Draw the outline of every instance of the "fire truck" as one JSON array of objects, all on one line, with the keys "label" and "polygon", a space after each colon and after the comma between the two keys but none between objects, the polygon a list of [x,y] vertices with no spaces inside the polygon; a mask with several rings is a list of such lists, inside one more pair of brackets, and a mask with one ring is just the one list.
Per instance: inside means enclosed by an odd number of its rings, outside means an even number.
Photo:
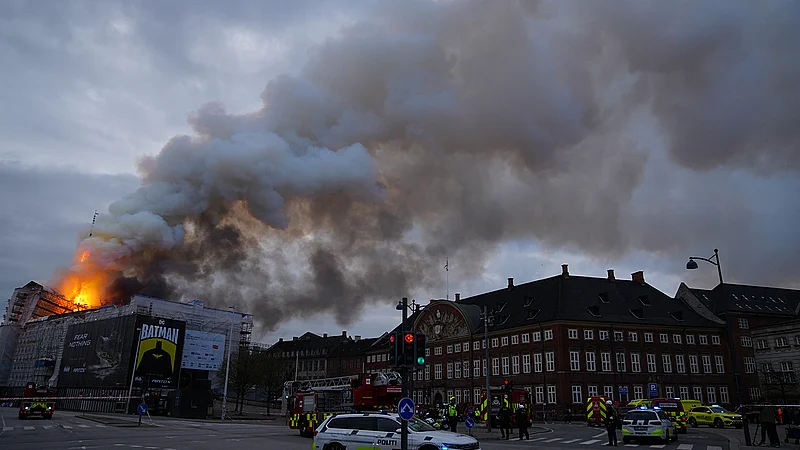
[{"label": "fire truck", "polygon": [[40,416],[46,419],[51,419],[55,410],[55,399],[49,399],[57,396],[57,392],[53,389],[43,386],[37,387],[35,383],[29,382],[26,386],[21,401],[18,416],[19,420],[34,416]]},{"label": "fire truck", "polygon": [[518,405],[523,404],[528,410],[529,419],[532,416],[530,396],[526,389],[516,388],[508,388],[505,386],[498,386],[490,388],[491,401],[487,399],[485,391],[481,394],[481,403],[478,408],[477,414],[480,422],[491,422],[492,427],[498,427],[497,417],[502,405],[505,404],[512,412],[516,412]]},{"label": "fire truck", "polygon": [[393,410],[401,398],[401,375],[391,371],[314,380],[288,381],[284,384],[281,413],[287,417],[287,425],[292,429],[298,429],[301,436],[311,437],[316,427],[326,418],[336,413],[359,411]]}]

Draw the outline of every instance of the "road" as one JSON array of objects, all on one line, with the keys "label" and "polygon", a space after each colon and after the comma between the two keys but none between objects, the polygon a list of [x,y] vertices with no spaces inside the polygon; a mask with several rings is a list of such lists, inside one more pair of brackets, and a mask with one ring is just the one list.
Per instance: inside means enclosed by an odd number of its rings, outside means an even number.
[{"label": "road", "polygon": [[[174,419],[158,417],[152,419],[155,426],[114,426],[121,424],[131,425],[131,422],[101,423],[81,418],[79,413],[58,411],[52,420],[31,419],[19,421],[13,408],[0,408],[0,416],[3,428],[0,432],[0,448],[28,450],[134,449],[161,450],[252,449],[307,450],[311,449],[311,440],[300,436],[279,421],[239,421],[225,423]],[[475,430],[483,450],[505,450],[539,448],[564,450],[600,447],[606,442],[605,430],[579,424],[547,424],[548,431],[531,435],[531,441],[500,440],[498,430],[488,434],[479,429]],[[678,442],[664,446],[657,443],[631,444],[644,448],[664,448],[682,450],[729,450],[728,442],[724,435],[738,430],[711,430],[699,428],[689,430],[689,434],[681,434]],[[115,416],[126,421],[134,420],[133,416]],[[144,424],[150,423],[146,417]]]}]

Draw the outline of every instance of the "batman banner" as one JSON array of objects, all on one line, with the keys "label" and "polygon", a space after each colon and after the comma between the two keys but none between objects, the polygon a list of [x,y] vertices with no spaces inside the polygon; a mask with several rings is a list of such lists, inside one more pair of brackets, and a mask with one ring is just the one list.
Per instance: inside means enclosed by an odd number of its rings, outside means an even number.
[{"label": "batman banner", "polygon": [[152,388],[171,388],[177,386],[185,333],[185,322],[169,319],[139,316],[136,329],[140,329],[138,337],[138,350],[135,361],[135,381],[144,383]]}]

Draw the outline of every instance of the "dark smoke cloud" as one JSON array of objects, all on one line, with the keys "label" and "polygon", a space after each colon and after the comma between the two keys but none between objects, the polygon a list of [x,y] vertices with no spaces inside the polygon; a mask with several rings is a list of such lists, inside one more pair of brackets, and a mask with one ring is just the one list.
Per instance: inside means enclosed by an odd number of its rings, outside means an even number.
[{"label": "dark smoke cloud", "polygon": [[799,170],[798,129],[789,122],[800,115],[796,46],[800,39],[798,13],[790,2],[732,2],[699,4],[686,2],[387,2],[371,19],[349,27],[314,50],[300,75],[277,77],[262,92],[263,108],[250,114],[231,115],[217,102],[200,107],[188,120],[196,135],[174,137],[157,155],[141,160],[142,189],[112,205],[80,249],[91,249],[93,262],[125,274],[117,284],[120,292],[146,288],[252,311],[263,325],[272,330],[285,318],[327,312],[346,325],[373,302],[389,303],[413,291],[438,285],[445,256],[459,259],[462,277],[480,276],[492,249],[505,240],[533,237],[550,247],[573,246],[591,255],[622,256],[634,243],[626,231],[636,190],[643,184],[652,147],[631,136],[638,121],[651,121],[662,134],[654,139],[676,163],[696,171],[727,166],[767,173]]}]

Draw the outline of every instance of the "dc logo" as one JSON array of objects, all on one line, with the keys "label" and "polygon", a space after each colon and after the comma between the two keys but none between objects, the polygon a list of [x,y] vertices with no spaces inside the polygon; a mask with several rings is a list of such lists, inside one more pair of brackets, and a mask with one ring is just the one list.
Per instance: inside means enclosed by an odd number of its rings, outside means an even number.
[{"label": "dc logo", "polygon": [[159,325],[165,325],[165,320],[161,319],[158,322]]}]

